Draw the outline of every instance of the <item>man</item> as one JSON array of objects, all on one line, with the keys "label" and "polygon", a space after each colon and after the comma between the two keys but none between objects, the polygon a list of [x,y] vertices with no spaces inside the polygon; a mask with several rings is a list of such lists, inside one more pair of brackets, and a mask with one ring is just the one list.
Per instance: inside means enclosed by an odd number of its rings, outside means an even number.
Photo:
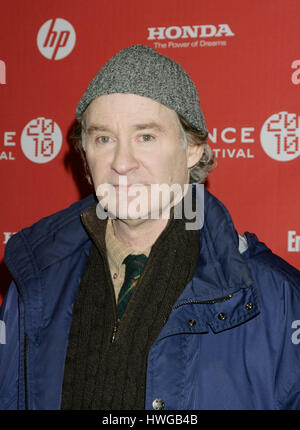
[{"label": "man", "polygon": [[[6,262],[14,278],[2,307],[0,317],[6,328],[6,343],[0,347],[0,406],[5,409],[300,409],[300,350],[295,323],[300,317],[300,273],[274,254],[251,233],[238,236],[226,208],[200,185],[186,186],[193,181],[203,182],[213,163],[213,156],[206,142],[207,132],[195,86],[181,66],[150,48],[137,45],[121,51],[109,60],[92,81],[77,106],[77,118],[80,124],[80,143],[97,198],[91,196],[21,231],[9,240],[6,250]],[[198,228],[189,224],[193,213]],[[163,187],[172,192],[164,195]]]}]

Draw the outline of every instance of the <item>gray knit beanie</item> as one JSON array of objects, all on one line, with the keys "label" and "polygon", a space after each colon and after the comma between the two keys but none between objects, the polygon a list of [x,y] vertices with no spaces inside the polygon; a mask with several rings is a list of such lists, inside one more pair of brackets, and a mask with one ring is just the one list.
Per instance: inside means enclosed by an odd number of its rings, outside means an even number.
[{"label": "gray knit beanie", "polygon": [[153,49],[149,47],[141,45],[135,45],[122,50],[115,55],[103,66],[90,83],[87,89],[77,105],[76,114],[77,119],[80,120],[84,112],[91,102],[101,95],[116,93],[128,93],[148,97],[164,105],[178,113],[191,125],[198,130],[206,131],[206,126],[203,114],[201,109],[197,90],[192,80],[179,64],[168,57],[162,55]]}]

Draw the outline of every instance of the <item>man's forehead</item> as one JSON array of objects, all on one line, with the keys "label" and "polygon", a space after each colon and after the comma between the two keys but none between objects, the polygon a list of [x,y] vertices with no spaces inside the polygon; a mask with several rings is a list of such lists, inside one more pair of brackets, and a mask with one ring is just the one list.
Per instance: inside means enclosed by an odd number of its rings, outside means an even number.
[{"label": "man's forehead", "polygon": [[132,128],[139,129],[149,128],[164,129],[166,120],[173,122],[177,122],[177,114],[172,110],[158,102],[149,98],[132,94],[124,94],[114,93],[116,94],[102,95],[100,96],[93,101],[87,109],[83,118],[87,127],[99,127],[110,123],[115,120],[125,120]]}]

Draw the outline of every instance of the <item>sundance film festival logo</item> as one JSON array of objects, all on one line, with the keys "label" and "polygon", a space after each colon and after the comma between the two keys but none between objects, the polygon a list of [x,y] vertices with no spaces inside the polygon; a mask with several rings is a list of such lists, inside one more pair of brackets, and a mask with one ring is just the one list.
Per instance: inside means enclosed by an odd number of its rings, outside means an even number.
[{"label": "sundance film festival logo", "polygon": [[39,164],[46,163],[54,159],[60,151],[62,144],[62,134],[59,126],[51,119],[40,117],[30,121],[23,129],[21,137],[21,147],[24,154],[29,160]]},{"label": "sundance film festival logo", "polygon": [[45,22],[41,27],[38,33],[37,38],[37,43],[39,50],[44,57],[51,60],[59,60],[64,58],[70,54],[73,49],[75,45],[76,39],[76,35],[75,31],[73,27],[69,22],[64,19],[60,18],[52,19]]},{"label": "sundance film festival logo", "polygon": [[296,113],[281,112],[274,114],[265,121],[261,130],[260,138],[262,147],[266,154],[273,159],[279,161],[289,161],[297,158],[300,154],[300,118]]}]

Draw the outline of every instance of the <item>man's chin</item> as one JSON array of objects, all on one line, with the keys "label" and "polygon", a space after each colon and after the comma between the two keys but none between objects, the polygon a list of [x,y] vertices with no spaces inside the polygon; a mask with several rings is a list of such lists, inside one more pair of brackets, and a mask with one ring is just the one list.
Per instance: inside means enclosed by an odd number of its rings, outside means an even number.
[{"label": "man's chin", "polygon": [[127,195],[124,199],[119,195],[108,195],[104,196],[98,196],[99,206],[102,206],[98,209],[101,214],[101,219],[108,218],[124,220],[142,220],[169,219],[170,209],[173,205],[174,201],[168,198],[163,200],[159,199],[154,199],[157,201],[152,201],[149,195],[144,196],[132,197]]},{"label": "man's chin", "polygon": [[131,221],[140,220],[144,220],[151,219],[151,218],[150,214],[146,213],[142,213],[128,212],[125,210],[119,210],[115,211],[107,211],[107,214],[108,218]]},{"label": "man's chin", "polygon": [[163,210],[160,207],[150,212],[146,210],[147,211],[142,211],[131,208],[123,207],[116,209],[111,210],[108,206],[104,208],[98,202],[97,208],[97,212],[98,218],[102,219],[106,219],[106,218],[123,220],[130,221],[136,221],[138,220],[143,221],[147,220],[170,219],[170,211],[168,208]]}]

